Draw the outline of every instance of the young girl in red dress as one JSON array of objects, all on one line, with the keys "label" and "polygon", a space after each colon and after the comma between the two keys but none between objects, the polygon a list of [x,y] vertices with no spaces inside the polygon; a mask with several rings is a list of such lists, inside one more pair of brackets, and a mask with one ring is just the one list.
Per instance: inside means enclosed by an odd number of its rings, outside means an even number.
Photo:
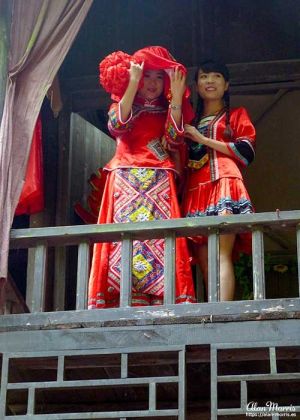
[{"label": "young girl in red dress", "polygon": [[[206,62],[200,65],[195,77],[199,98],[194,125],[185,124],[185,136],[191,140],[189,145],[188,175],[183,204],[183,216],[188,217],[253,213],[253,207],[243,181],[242,170],[253,161],[255,153],[255,129],[245,108],[241,107],[230,110],[229,101],[229,74],[226,65],[214,62]],[[233,300],[235,288],[235,280],[233,262],[233,250],[240,252],[251,248],[251,237],[247,235],[223,234],[220,238],[220,300]],[[207,289],[208,264],[207,251],[207,238],[199,237],[193,239],[193,249],[196,259],[199,263]]]},{"label": "young girl in red dress", "polygon": [[[193,114],[188,101],[189,93],[185,85],[185,68],[174,59],[164,47],[148,47],[138,51],[131,56],[119,51],[108,56],[100,64],[100,82],[116,101],[110,106],[108,126],[111,134],[116,140],[116,151],[114,157],[103,169],[108,173],[99,214],[98,223],[126,223],[167,219],[180,217],[175,185],[176,167],[168,149],[178,150],[183,144],[183,121],[191,121]],[[133,247],[132,286],[132,306],[149,305],[158,305],[163,303],[164,289],[164,239],[159,239],[140,241],[134,241]],[[99,243],[94,246],[89,285],[88,308],[105,308],[119,306],[120,284],[121,243]],[[176,242],[176,303],[195,302],[193,284],[186,241],[180,237]]]}]

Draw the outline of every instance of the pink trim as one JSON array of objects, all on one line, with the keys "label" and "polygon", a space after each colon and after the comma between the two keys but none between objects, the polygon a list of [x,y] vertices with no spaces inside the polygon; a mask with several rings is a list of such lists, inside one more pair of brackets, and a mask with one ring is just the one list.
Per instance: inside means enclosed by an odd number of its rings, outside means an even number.
[{"label": "pink trim", "polygon": [[131,108],[130,114],[128,118],[125,122],[122,120],[121,109],[121,105],[119,101],[118,106],[119,119],[122,124],[125,125],[132,119],[132,110]]},{"label": "pink trim", "polygon": [[184,133],[183,121],[183,117],[181,115],[181,129],[179,129],[174,119],[174,116],[173,118],[171,111],[170,113],[170,117],[179,135]]}]

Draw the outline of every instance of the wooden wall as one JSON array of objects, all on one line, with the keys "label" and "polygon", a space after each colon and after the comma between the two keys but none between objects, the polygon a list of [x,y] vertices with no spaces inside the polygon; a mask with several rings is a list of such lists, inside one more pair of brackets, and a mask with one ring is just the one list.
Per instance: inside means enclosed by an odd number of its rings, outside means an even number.
[{"label": "wooden wall", "polygon": [[300,30],[300,2],[295,0],[142,0],[94,0],[92,7],[61,69],[62,78],[67,78],[98,74],[98,63],[109,53],[120,50],[131,53],[148,45],[162,45],[168,48],[176,58],[188,67],[196,66],[201,61],[210,57],[218,58],[227,63],[235,63],[292,59],[299,58]]}]

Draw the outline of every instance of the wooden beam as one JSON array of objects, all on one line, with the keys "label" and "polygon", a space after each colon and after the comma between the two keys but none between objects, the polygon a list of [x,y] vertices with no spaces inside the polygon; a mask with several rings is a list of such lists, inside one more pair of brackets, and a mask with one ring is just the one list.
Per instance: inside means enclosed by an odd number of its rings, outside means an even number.
[{"label": "wooden beam", "polygon": [[[257,126],[259,122],[261,122],[263,119],[271,110],[275,105],[276,103],[280,101],[285,94],[290,90],[286,89],[280,89],[276,94],[269,99],[265,105],[263,110],[261,110],[260,114],[255,116],[255,117],[253,120],[254,125]],[[300,84],[299,82],[299,86],[300,88]]]},{"label": "wooden beam", "polygon": [[[231,77],[230,76],[231,93],[235,95],[240,94],[259,94],[269,92],[275,92],[280,89],[300,89],[300,60],[283,60],[281,61],[243,63],[228,64]],[[62,88],[66,96],[70,98],[72,111],[79,112],[88,109],[107,109],[111,101],[110,96],[99,84],[98,74],[93,76],[87,76],[62,80]],[[190,67],[188,70],[188,78],[187,82],[190,87],[194,84],[194,75],[196,71],[196,67]]]},{"label": "wooden beam", "polygon": [[289,298],[287,299],[269,299],[265,301],[241,301],[223,302],[187,305],[166,305],[162,307],[142,307],[120,308],[105,310],[91,310],[56,312],[49,312],[32,314],[6,315],[1,316],[0,332],[11,331],[28,331],[46,329],[77,329],[103,327],[124,328],[130,326],[147,326],[158,325],[166,323],[171,325],[184,324],[186,328],[191,325],[210,325],[214,323],[226,323],[251,322],[259,320],[300,319],[300,298]]}]

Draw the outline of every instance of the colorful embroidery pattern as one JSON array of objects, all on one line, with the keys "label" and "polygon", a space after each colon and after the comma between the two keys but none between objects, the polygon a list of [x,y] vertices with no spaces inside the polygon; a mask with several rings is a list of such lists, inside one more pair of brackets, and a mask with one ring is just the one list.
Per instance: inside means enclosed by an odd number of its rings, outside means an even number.
[{"label": "colorful embroidery pattern", "polygon": [[240,214],[253,213],[253,208],[252,204],[249,199],[242,198],[236,201],[229,197],[224,197],[219,200],[216,204],[212,204],[207,207],[204,211],[197,211],[189,212],[185,217],[197,217],[208,216],[221,215],[236,214]]},{"label": "colorful embroidery pattern", "polygon": [[166,127],[166,137],[169,143],[172,143],[178,145],[183,143],[184,142],[184,138],[183,137],[178,135],[178,132],[174,126],[174,122],[173,122],[171,117],[169,115],[168,117]]},{"label": "colorful embroidery pattern", "polygon": [[[114,201],[114,223],[128,223],[170,218],[171,214],[170,209],[170,191],[168,175],[166,171],[146,168],[135,168],[131,169],[120,169],[116,170]],[[158,296],[163,296],[164,262],[164,239],[154,239],[156,240],[134,241],[133,246],[132,277],[133,287],[133,291]],[[109,284],[108,292],[120,291],[120,285],[121,247],[120,243],[111,244],[109,260],[108,285]]]},{"label": "colorful embroidery pattern", "polygon": [[109,123],[112,129],[114,130],[118,130],[122,129],[123,130],[129,128],[129,123],[125,123],[125,124],[121,122],[118,116],[118,113],[116,108],[112,108],[109,112],[108,114],[109,116]]}]

